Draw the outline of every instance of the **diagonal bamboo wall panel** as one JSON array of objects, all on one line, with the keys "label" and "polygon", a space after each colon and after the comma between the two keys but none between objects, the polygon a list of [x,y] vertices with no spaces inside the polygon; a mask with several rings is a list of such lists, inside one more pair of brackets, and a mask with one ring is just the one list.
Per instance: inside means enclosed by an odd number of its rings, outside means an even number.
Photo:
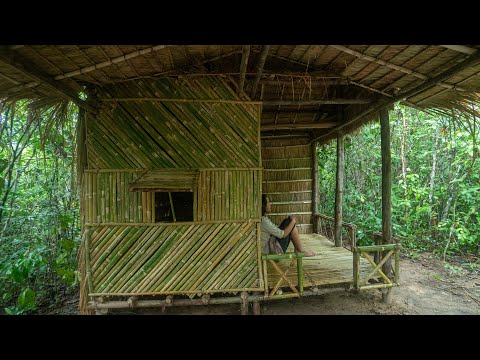
[{"label": "diagonal bamboo wall panel", "polygon": [[90,266],[92,273],[93,294],[164,294],[168,293],[201,294],[219,291],[236,292],[240,289],[248,289],[261,291],[261,279],[258,266],[257,222],[231,222],[227,223],[175,225],[156,225],[144,226],[110,225],[88,226],[88,238],[90,251]]},{"label": "diagonal bamboo wall panel", "polygon": [[[89,117],[87,121],[87,153],[89,168],[142,168],[149,169],[172,168],[214,168],[237,167],[260,167],[258,131],[260,104],[242,103],[187,102],[173,102],[143,101],[142,98],[232,99],[239,100],[222,78],[206,77],[193,79],[178,79],[165,78],[154,81],[135,81],[102,88],[98,96],[102,105],[99,112],[94,119]],[[107,102],[110,98],[139,99],[134,101]]]},{"label": "diagonal bamboo wall panel", "polygon": [[289,214],[293,214],[297,216],[297,222],[300,233],[310,233],[313,231],[312,218],[312,170],[311,148],[308,138],[298,137],[289,138],[281,137],[270,137],[262,139],[262,161],[264,166],[262,188],[263,193],[267,193],[272,203],[272,211],[269,217],[275,224],[279,225],[284,218]]}]

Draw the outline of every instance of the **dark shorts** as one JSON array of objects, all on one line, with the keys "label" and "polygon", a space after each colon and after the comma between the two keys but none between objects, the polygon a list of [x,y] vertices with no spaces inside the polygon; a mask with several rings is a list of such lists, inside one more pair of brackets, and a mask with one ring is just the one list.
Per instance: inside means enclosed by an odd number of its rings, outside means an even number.
[{"label": "dark shorts", "polygon": [[[280,239],[281,238],[276,238],[277,240],[280,244],[284,253],[285,253],[290,243],[291,239],[291,231],[288,235]],[[287,227],[290,222],[291,221],[287,218],[285,218],[279,226],[279,228],[283,230],[284,229]]]}]

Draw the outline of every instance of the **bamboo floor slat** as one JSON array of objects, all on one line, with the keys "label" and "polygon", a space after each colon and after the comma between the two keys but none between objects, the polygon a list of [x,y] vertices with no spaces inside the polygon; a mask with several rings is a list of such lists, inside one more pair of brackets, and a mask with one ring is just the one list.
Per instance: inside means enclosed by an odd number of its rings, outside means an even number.
[{"label": "bamboo floor slat", "polygon": [[[335,247],[333,242],[324,236],[316,234],[302,234],[301,239],[306,248],[313,250],[317,255],[313,257],[303,257],[304,287],[332,285],[336,284],[353,283],[353,253],[342,247]],[[268,282],[269,288],[273,288],[281,277],[270,262],[268,262]],[[366,277],[373,269],[370,263],[365,259],[361,257],[361,279]],[[294,285],[298,285],[296,264],[294,261],[291,268],[288,272],[287,277]],[[282,260],[275,263],[285,272],[288,268],[292,260]],[[290,244],[286,252],[294,252],[293,244]],[[289,287],[288,284],[283,280],[281,288]]]}]

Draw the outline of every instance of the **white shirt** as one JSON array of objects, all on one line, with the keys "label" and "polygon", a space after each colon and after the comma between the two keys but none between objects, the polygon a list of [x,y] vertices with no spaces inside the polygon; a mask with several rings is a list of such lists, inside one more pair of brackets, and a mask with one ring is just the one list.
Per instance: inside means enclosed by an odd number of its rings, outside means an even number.
[{"label": "white shirt", "polygon": [[278,238],[284,238],[284,231],[277,226],[266,216],[262,216],[261,227],[261,250],[262,254],[268,254],[269,252],[268,245],[268,241],[271,235],[273,235]]}]

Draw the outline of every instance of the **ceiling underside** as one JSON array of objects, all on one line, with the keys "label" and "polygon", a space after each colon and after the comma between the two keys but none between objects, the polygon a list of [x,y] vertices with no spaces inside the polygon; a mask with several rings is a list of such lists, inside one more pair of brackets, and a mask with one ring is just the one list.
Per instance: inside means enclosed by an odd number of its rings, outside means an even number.
[{"label": "ceiling underside", "polygon": [[49,99],[66,97],[81,102],[77,95],[87,87],[101,86],[137,79],[158,78],[168,76],[210,76],[214,74],[224,76],[237,91],[240,99],[262,101],[262,135],[295,134],[306,134],[313,138],[327,139],[339,131],[350,131],[374,116],[378,109],[399,100],[408,105],[423,109],[433,109],[448,114],[453,110],[465,113],[472,112],[472,104],[476,103],[480,89],[480,45],[249,45],[144,45],[140,46],[126,45],[31,45],[0,46],[0,97],[11,101],[24,98]]}]

